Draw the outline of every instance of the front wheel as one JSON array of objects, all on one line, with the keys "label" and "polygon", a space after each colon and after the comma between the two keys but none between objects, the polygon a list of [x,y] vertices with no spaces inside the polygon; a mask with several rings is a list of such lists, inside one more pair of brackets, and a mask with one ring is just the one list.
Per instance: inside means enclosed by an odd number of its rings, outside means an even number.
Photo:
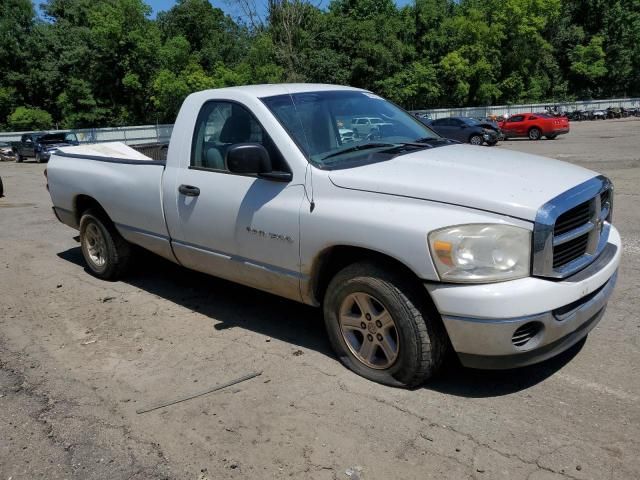
[{"label": "front wheel", "polygon": [[537,128],[531,128],[528,133],[528,136],[530,140],[539,140],[541,137],[541,131]]},{"label": "front wheel", "polygon": [[446,333],[437,312],[427,303],[426,294],[394,270],[381,267],[370,262],[361,262],[349,266],[338,273],[329,284],[324,301],[324,319],[330,341],[340,361],[355,373],[375,382],[396,387],[415,387],[435,375],[443,363],[448,344]]},{"label": "front wheel", "polygon": [[110,220],[98,212],[89,210],[82,215],[80,222],[80,240],[83,256],[92,274],[99,278],[106,280],[116,280],[124,274],[130,262],[131,254],[131,246],[118,232]]},{"label": "front wheel", "polygon": [[469,140],[469,143],[473,145],[482,145],[483,141],[483,140],[482,136],[478,135],[472,135]]},{"label": "front wheel", "polygon": [[16,163],[22,163],[23,161],[23,156],[18,153],[16,153]]}]

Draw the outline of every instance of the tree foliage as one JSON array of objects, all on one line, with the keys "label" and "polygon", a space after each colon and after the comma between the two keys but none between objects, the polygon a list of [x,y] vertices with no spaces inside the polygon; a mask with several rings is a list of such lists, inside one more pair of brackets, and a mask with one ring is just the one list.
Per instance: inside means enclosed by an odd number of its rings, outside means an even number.
[{"label": "tree foliage", "polygon": [[8,126],[17,131],[39,130],[51,128],[53,124],[52,116],[46,111],[36,108],[18,107],[8,118]]},{"label": "tree foliage", "polygon": [[286,82],[321,82],[353,85],[374,91],[407,108],[419,108],[544,101],[611,96],[640,95],[640,0],[587,0],[579,2],[555,0],[416,0],[401,8],[392,0],[331,0],[323,10],[312,0],[237,0],[246,13],[247,24],[230,17],[208,0],[178,0],[172,8],[152,19],[150,7],[141,0],[45,0],[38,15],[31,0],[0,0],[0,60],[4,69],[0,81],[0,128],[47,128],[55,124],[70,128],[173,121],[182,101],[191,91],[244,84]]}]

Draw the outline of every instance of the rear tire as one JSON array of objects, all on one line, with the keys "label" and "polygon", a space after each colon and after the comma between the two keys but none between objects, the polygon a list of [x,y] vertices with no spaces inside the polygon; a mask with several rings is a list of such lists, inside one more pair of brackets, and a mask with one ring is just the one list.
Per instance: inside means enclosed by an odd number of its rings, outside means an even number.
[{"label": "rear tire", "polygon": [[554,140],[556,139],[558,135],[556,134],[551,134],[553,135],[548,135],[545,137],[549,140]]},{"label": "rear tire", "polygon": [[90,209],[83,213],[80,222],[80,240],[83,256],[91,273],[96,277],[106,280],[115,280],[119,278],[127,271],[131,258],[131,245],[120,235],[111,221],[99,212]]},{"label": "rear tire", "polygon": [[404,276],[390,268],[385,268],[368,261],[364,261],[346,267],[331,280],[324,299],[324,319],[330,341],[340,361],[357,374],[375,382],[391,386],[408,388],[417,386],[435,375],[442,366],[449,343],[445,330],[438,313],[429,303],[424,293]]},{"label": "rear tire", "polygon": [[16,163],[21,163],[23,162],[23,158],[20,154],[16,154]]},{"label": "rear tire", "polygon": [[1,199],[4,195],[4,189],[2,180],[0,177],[0,197]]},{"label": "rear tire", "polygon": [[528,133],[528,138],[531,140],[537,141],[538,140],[541,138],[541,132],[538,128],[534,127],[530,129]]}]

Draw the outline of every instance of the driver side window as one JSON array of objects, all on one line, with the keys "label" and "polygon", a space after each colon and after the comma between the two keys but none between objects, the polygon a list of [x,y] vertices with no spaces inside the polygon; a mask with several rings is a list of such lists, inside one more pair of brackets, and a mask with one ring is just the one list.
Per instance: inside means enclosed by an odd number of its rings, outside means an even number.
[{"label": "driver side window", "polygon": [[202,108],[197,119],[192,144],[190,167],[228,172],[226,157],[227,152],[231,146],[242,143],[258,143],[265,147],[269,154],[274,170],[283,171],[289,171],[282,156],[269,136],[251,113],[243,106],[234,102],[220,101],[212,101],[206,103]]}]

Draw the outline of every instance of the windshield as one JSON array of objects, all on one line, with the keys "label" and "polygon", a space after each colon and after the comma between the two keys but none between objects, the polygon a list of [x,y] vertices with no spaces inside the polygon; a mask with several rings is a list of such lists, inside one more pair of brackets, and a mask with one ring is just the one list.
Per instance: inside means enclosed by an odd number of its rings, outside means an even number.
[{"label": "windshield", "polygon": [[[438,135],[402,109],[372,93],[360,91],[321,91],[273,96],[261,99],[288,132],[310,161],[318,166],[335,165],[340,162],[353,160],[353,156],[374,155],[396,145],[441,139]],[[341,129],[353,130],[353,135],[346,136],[339,133]]]},{"label": "windshield", "polygon": [[480,122],[477,120],[473,118],[469,117],[462,117],[461,120],[470,126],[475,126],[480,125]]},{"label": "windshield", "polygon": [[67,142],[77,142],[77,138],[75,133],[69,132],[61,132],[59,133],[46,134],[37,138],[37,142],[44,144],[69,143]]}]

